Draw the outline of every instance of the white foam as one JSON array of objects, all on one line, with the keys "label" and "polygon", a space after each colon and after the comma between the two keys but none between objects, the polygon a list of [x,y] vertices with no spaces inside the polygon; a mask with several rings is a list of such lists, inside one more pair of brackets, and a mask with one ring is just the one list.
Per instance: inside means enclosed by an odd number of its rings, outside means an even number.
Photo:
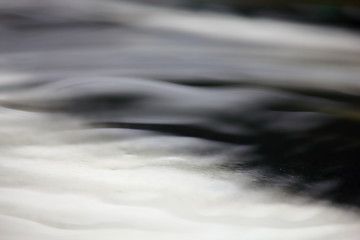
[{"label": "white foam", "polygon": [[[153,149],[151,145],[186,143],[186,138],[174,141],[149,136],[143,139],[121,139],[117,141],[105,142],[98,134],[88,135],[96,138],[93,142],[73,143],[68,141],[77,136],[77,132],[53,130],[53,121],[45,115],[36,115],[36,119],[9,110],[7,119],[1,119],[0,124],[8,124],[11,117],[14,128],[21,126],[8,144],[3,139],[1,146],[3,150],[0,159],[0,222],[2,239],[157,239],[219,239],[225,237],[229,239],[237,239],[241,236],[251,240],[274,239],[338,239],[342,237],[355,240],[359,233],[360,222],[358,218],[347,211],[334,208],[326,204],[306,202],[300,199],[282,198],[280,193],[250,188],[251,180],[244,176],[238,175],[216,168],[217,161],[205,161],[208,157],[185,155],[172,152],[171,148],[158,149],[150,154],[146,154],[147,150]],[[68,122],[64,119],[58,126],[66,126]],[[6,128],[0,128],[2,135]]]}]

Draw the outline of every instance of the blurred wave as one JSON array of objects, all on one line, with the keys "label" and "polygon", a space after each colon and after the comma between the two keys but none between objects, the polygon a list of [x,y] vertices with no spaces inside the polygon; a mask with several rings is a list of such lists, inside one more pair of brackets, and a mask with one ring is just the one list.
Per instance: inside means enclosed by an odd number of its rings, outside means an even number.
[{"label": "blurred wave", "polygon": [[257,17],[251,18],[231,13],[236,3],[193,1],[161,4],[157,1],[139,2],[82,0],[74,1],[38,1],[1,0],[0,47],[0,147],[0,237],[8,239],[185,239],[266,239],[358,239],[360,223],[358,209],[360,203],[359,176],[359,115],[360,38],[357,32],[350,29],[279,20],[268,15],[291,10],[278,10],[284,3],[265,8],[261,5],[237,5],[240,9],[249,8]]}]

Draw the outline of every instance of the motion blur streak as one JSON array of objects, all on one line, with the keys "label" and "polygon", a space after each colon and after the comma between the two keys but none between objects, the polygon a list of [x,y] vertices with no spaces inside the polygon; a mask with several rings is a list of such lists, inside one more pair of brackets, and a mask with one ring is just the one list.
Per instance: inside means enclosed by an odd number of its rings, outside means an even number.
[{"label": "motion blur streak", "polygon": [[359,92],[360,35],[348,29],[304,24],[264,18],[248,18],[224,13],[188,10],[127,2],[90,0],[70,1],[0,0],[1,33],[0,58],[0,230],[0,240],[49,240],[182,239],[217,240],[221,239],[272,240],[358,240],[360,235],[360,192],[357,184],[359,179],[357,158],[358,154],[359,112],[357,107]]}]

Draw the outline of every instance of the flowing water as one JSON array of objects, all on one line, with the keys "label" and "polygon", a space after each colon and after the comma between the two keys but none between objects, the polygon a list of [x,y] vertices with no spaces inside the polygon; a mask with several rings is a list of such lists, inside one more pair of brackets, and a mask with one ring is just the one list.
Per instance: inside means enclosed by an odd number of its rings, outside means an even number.
[{"label": "flowing water", "polygon": [[[2,28],[0,90],[0,238],[6,240],[46,240],[174,239],[317,240],[360,240],[358,170],[356,146],[345,144],[340,152],[346,154],[333,159],[329,148],[320,148],[320,152],[306,154],[308,143],[316,140],[301,134],[330,121],[327,114],[311,111],[281,113],[267,109],[268,104],[308,101],[314,105],[337,106],[337,102],[327,99],[315,99],[298,93],[304,87],[330,91],[356,97],[358,88],[360,55],[359,35],[343,30],[261,19],[250,19],[207,13],[191,13],[115,3],[111,11],[131,11],[145,17],[139,19],[115,18],[123,24],[107,24],[77,20],[73,22],[11,21]],[[337,169],[329,171],[338,175],[325,175],[330,167]],[[292,166],[291,159],[296,159],[296,167]],[[287,161],[277,163],[278,157]],[[295,141],[295,147],[287,142]]]}]

